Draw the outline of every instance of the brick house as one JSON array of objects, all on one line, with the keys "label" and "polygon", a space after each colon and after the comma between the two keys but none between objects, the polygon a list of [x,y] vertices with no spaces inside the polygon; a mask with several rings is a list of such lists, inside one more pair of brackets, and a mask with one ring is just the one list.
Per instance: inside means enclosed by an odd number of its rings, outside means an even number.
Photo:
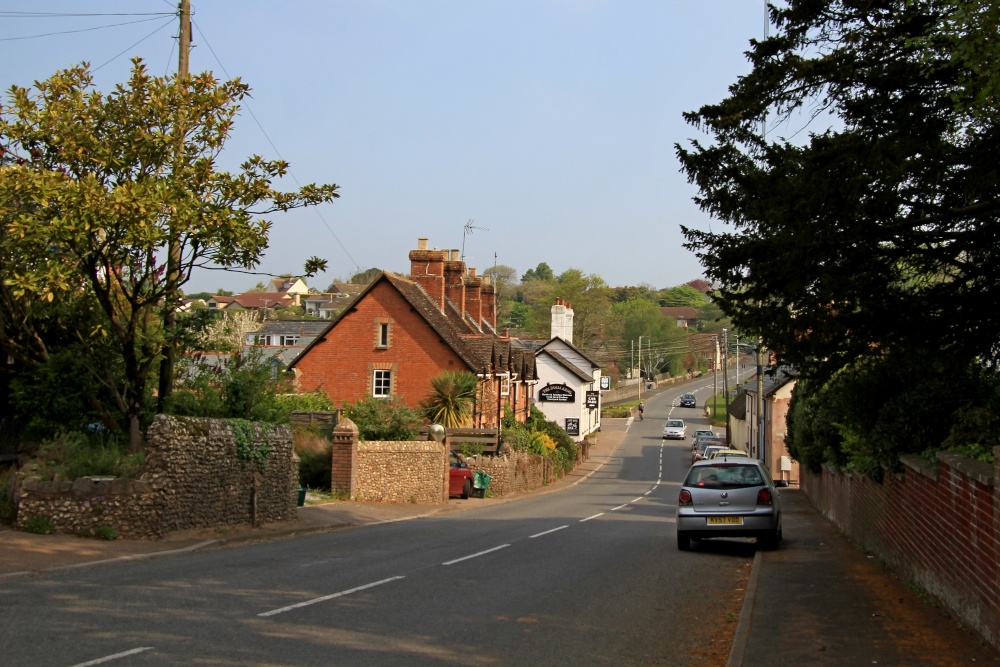
[{"label": "brick house", "polygon": [[445,371],[468,371],[480,377],[472,427],[495,428],[506,407],[510,407],[521,422],[527,417],[536,380],[534,354],[512,339],[496,335],[494,289],[488,278],[477,276],[475,269],[467,269],[457,250],[427,249],[427,239],[420,238],[417,249],[409,252],[411,268],[409,279],[385,272],[365,288],[291,364],[299,392],[323,390],[335,405],[355,402],[366,397],[395,398],[414,408],[432,392],[431,379]]}]

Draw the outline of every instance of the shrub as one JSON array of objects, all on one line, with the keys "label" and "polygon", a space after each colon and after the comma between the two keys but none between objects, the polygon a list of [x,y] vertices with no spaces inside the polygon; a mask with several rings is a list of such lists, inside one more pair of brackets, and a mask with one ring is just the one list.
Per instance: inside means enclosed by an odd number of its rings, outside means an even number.
[{"label": "shrub", "polygon": [[359,438],[366,441],[393,440],[413,440],[417,434],[417,430],[423,421],[419,413],[395,399],[389,400],[367,397],[351,405],[345,405],[344,414],[355,423],[359,431]]},{"label": "shrub", "polygon": [[54,526],[48,518],[43,516],[34,516],[27,520],[24,525],[24,531],[36,534],[52,534],[54,531]]},{"label": "shrub", "polygon": [[144,453],[129,454],[126,440],[105,431],[88,434],[76,432],[63,432],[48,440],[42,442],[37,453],[35,474],[42,479],[52,479],[57,478],[69,480],[90,476],[136,477],[146,462]]},{"label": "shrub", "polygon": [[0,523],[11,525],[16,521],[17,508],[13,498],[13,492],[15,468],[11,467],[0,473]]},{"label": "shrub", "polygon": [[109,526],[98,526],[93,531],[94,536],[100,539],[110,541],[117,539],[118,535],[115,529]]},{"label": "shrub", "polygon": [[294,449],[299,458],[299,482],[301,486],[311,489],[329,491],[331,487],[332,444],[324,438],[306,429],[293,431]]}]

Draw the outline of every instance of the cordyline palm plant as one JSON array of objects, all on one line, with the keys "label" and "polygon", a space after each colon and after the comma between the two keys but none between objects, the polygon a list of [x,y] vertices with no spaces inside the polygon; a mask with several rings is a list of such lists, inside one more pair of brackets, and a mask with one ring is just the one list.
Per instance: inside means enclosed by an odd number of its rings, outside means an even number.
[{"label": "cordyline palm plant", "polygon": [[424,414],[432,423],[437,423],[447,428],[469,427],[472,423],[472,415],[478,381],[477,375],[464,371],[445,371],[431,380],[433,391],[420,405]]}]

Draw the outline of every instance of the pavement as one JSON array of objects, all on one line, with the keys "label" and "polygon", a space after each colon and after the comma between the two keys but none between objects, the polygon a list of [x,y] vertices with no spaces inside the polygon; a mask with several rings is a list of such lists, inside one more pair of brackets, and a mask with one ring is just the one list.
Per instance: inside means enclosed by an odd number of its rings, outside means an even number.
[{"label": "pavement", "polygon": [[[802,490],[782,488],[784,541],[778,551],[756,551],[726,667],[755,667],[780,663],[794,665],[904,665],[909,666],[1000,665],[1000,653],[985,645],[864,551],[856,547],[814,508]],[[379,523],[408,520],[497,503],[510,502],[512,498],[452,500],[437,505],[356,503],[344,501],[298,507],[296,520],[257,527],[244,526],[175,532],[157,541],[101,540],[63,535],[37,535],[0,528],[0,587],[8,580],[50,572],[277,539]],[[587,461],[562,479],[531,494],[557,492],[592,475],[616,452],[631,420],[606,420]]]}]

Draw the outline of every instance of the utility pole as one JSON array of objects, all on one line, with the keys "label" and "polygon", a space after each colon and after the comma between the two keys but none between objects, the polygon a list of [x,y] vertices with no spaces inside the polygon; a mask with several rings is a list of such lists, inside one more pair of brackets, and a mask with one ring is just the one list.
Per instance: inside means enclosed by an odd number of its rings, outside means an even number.
[{"label": "utility pole", "polygon": [[740,382],[740,353],[738,333],[734,332],[735,338],[735,345],[736,367],[736,384],[738,389]]},{"label": "utility pole", "polygon": [[[168,241],[167,276],[164,304],[165,311],[163,320],[166,338],[161,361],[158,388],[158,411],[164,411],[166,399],[172,391],[174,376],[175,351],[173,338],[176,325],[176,312],[181,259],[176,230],[171,229]],[[185,87],[189,74],[189,58],[191,38],[190,0],[179,0],[179,53],[176,83],[179,88]],[[175,165],[179,168],[183,163],[184,138],[185,134],[183,103],[177,110],[176,144]]]},{"label": "utility pole", "polygon": [[757,399],[756,403],[758,427],[757,458],[766,463],[764,448],[765,439],[764,434],[765,423],[763,410],[764,408],[763,385],[763,348],[762,339],[758,337],[756,371]]},{"label": "utility pole", "polygon": [[723,376],[724,412],[726,427],[726,441],[727,447],[731,446],[730,429],[730,421],[728,415],[729,389],[728,372],[728,331],[724,327],[722,331],[723,339]]},{"label": "utility pole", "polygon": [[717,335],[712,337],[714,347],[713,370],[713,409],[716,404],[716,398],[718,394],[718,377],[719,355],[719,343]]},{"label": "utility pole", "polygon": [[642,336],[640,335],[638,339],[638,356],[637,354],[638,362],[639,375],[638,390],[638,401],[641,402],[642,385],[643,383],[641,360],[641,340]]}]

